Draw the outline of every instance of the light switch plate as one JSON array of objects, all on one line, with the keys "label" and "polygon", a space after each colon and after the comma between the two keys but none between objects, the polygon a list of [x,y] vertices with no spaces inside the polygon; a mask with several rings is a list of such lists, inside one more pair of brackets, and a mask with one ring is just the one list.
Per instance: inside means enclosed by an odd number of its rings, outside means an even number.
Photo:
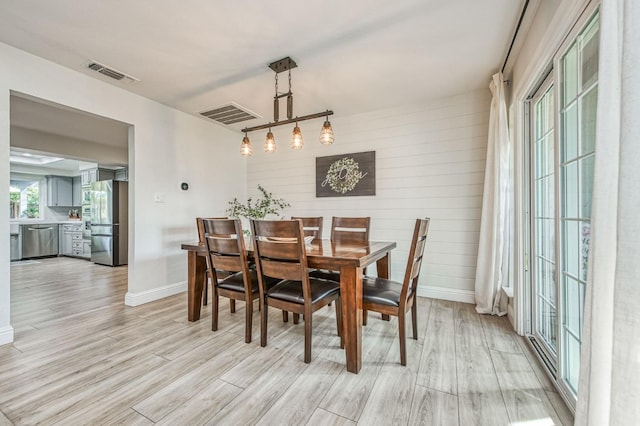
[{"label": "light switch plate", "polygon": [[159,203],[164,203],[165,201],[165,194],[160,192],[155,192],[154,195],[154,202]]}]

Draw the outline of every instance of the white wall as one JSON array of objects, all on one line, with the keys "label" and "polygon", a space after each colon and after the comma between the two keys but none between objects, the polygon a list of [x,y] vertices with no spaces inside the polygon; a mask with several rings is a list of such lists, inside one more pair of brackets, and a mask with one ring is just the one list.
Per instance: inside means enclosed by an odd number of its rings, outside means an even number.
[{"label": "white wall", "polygon": [[[250,134],[254,151],[248,162],[247,184],[249,194],[257,194],[256,185],[261,184],[278,197],[284,198],[293,206],[285,211],[285,215],[324,215],[324,237],[329,238],[331,216],[371,216],[371,239],[397,241],[398,246],[392,253],[391,273],[393,278],[401,280],[405,269],[415,218],[428,216],[432,218],[420,283],[421,295],[473,302],[473,296],[488,127],[490,94],[488,89],[416,105],[410,105],[341,118],[338,105],[331,119],[336,138],[334,145],[324,146],[318,142],[322,119],[300,123],[306,145],[300,152],[289,149],[292,126],[273,128],[278,152],[270,154],[264,153],[262,148],[266,131],[257,131]],[[333,198],[315,198],[315,157],[376,150],[376,196]]]},{"label": "white wall", "polygon": [[[0,180],[8,183],[10,134],[9,112],[10,90],[132,124],[128,157],[130,190],[129,292],[127,296],[127,304],[138,304],[184,290],[186,286],[186,254],[180,250],[180,242],[196,239],[195,217],[199,215],[219,215],[224,213],[227,201],[235,196],[244,197],[246,189],[246,166],[239,154],[240,136],[219,126],[125,91],[119,88],[0,43],[0,165]],[[10,323],[9,212],[5,209],[0,212],[0,318],[0,343],[11,341],[13,335]],[[0,199],[8,199],[8,185],[0,185]],[[156,191],[165,195],[166,203],[157,203],[153,201]],[[186,193],[178,188],[181,181],[189,181],[190,189]]]}]

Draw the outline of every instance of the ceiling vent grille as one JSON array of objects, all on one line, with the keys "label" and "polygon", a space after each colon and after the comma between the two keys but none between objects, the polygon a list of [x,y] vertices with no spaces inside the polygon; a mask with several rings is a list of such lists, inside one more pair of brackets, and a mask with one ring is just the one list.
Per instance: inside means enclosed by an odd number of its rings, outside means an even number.
[{"label": "ceiling vent grille", "polygon": [[116,80],[126,82],[135,82],[140,80],[136,78],[119,71],[100,63],[95,61],[91,61],[85,66],[89,69]]},{"label": "ceiling vent grille", "polygon": [[251,111],[232,102],[230,104],[220,107],[212,109],[208,109],[205,111],[198,113],[204,117],[210,119],[225,125],[228,125],[245,121],[258,118],[262,118],[259,115],[252,112]]}]

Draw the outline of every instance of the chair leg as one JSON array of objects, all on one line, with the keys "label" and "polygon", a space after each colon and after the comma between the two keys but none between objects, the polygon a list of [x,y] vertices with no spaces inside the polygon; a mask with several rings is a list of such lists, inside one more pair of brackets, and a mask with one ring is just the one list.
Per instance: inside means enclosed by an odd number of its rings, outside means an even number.
[{"label": "chair leg", "polygon": [[310,363],[311,359],[311,355],[312,333],[311,334],[312,326],[312,316],[313,315],[309,314],[304,316],[305,330],[305,338],[304,361],[306,363]]},{"label": "chair leg", "polygon": [[300,315],[296,313],[293,313],[293,323],[295,324],[299,324],[299,321]]},{"label": "chair leg", "polygon": [[398,317],[399,331],[400,347],[401,365],[406,366],[406,331],[405,318],[405,314],[400,312]]},{"label": "chair leg", "polygon": [[368,311],[367,310],[363,310],[363,322],[362,322],[365,327],[367,324],[368,315]]},{"label": "chair leg", "polygon": [[338,334],[340,338],[340,348],[344,350],[344,338],[343,325],[342,308],[342,304],[341,299],[337,299],[336,302],[336,318],[337,322]]},{"label": "chair leg", "polygon": [[261,302],[261,347],[265,347],[267,344],[267,327],[268,309],[268,305],[265,303]]},{"label": "chair leg", "polygon": [[417,308],[416,304],[417,300],[415,299],[414,298],[412,309],[412,318],[413,338],[414,340],[418,340],[417,319]]},{"label": "chair leg", "polygon": [[283,310],[282,313],[283,322],[288,322],[288,311]]},{"label": "chair leg", "polygon": [[253,305],[253,301],[249,301],[245,303],[245,343],[250,343],[252,339],[252,327]]},{"label": "chair leg", "polygon": [[229,300],[230,306],[230,311],[231,313],[235,313],[236,311],[236,307],[234,298]]},{"label": "chair leg", "polygon": [[205,274],[205,277],[203,289],[203,298],[202,303],[205,307],[208,303],[208,287],[209,281],[208,274]]},{"label": "chair leg", "polygon": [[217,331],[218,329],[218,324],[219,302],[219,298],[218,294],[217,289],[213,288],[212,291],[212,305],[213,303],[212,312],[212,331]]}]

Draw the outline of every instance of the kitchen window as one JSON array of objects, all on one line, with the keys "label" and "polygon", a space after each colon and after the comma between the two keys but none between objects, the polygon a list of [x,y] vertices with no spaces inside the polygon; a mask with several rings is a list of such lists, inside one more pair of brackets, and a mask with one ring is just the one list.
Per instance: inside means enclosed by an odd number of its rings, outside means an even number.
[{"label": "kitchen window", "polygon": [[14,180],[10,180],[10,219],[36,219],[40,217],[40,181]]}]

